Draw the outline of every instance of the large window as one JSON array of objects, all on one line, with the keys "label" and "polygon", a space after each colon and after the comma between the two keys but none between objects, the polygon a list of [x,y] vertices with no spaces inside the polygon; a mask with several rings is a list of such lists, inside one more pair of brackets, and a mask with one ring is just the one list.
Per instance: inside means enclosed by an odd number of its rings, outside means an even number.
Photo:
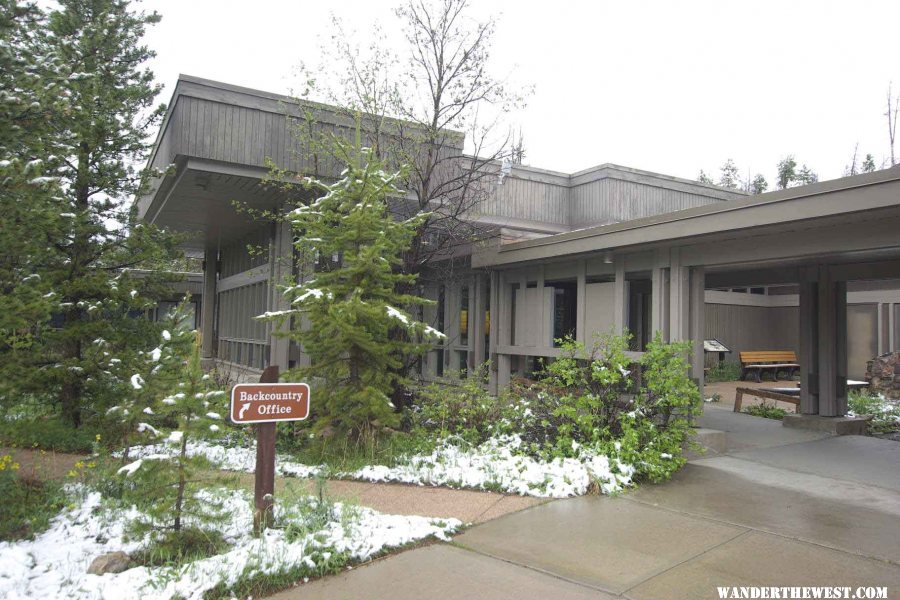
[{"label": "large window", "polygon": [[553,300],[552,321],[553,341],[554,347],[559,345],[558,340],[568,337],[575,338],[577,333],[577,281],[554,281],[548,282],[544,285],[553,289]]},{"label": "large window", "polygon": [[469,331],[469,290],[468,286],[463,286],[460,290],[459,321],[459,330],[460,344],[464,346],[468,345]]}]

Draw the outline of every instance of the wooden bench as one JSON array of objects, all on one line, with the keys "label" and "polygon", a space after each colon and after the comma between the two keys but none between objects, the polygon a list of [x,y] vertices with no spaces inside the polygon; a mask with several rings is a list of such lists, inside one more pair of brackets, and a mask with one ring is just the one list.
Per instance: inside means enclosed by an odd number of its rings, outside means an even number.
[{"label": "wooden bench", "polygon": [[786,372],[789,380],[800,369],[795,352],[791,351],[747,351],[739,353],[742,367],[741,380],[745,379],[748,374],[753,374],[757,383],[761,382],[761,372],[766,371],[771,371],[773,375],[773,380],[777,380],[778,371]]}]

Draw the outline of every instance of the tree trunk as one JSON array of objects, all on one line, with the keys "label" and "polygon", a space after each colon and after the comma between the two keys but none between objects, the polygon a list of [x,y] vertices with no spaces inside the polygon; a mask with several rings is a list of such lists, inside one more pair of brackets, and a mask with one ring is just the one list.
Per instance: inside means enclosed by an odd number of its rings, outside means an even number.
[{"label": "tree trunk", "polygon": [[187,436],[183,435],[181,443],[181,451],[178,465],[179,475],[175,506],[175,510],[174,531],[180,531],[182,526],[182,518],[184,494],[186,486],[186,481],[185,466],[186,454]]}]

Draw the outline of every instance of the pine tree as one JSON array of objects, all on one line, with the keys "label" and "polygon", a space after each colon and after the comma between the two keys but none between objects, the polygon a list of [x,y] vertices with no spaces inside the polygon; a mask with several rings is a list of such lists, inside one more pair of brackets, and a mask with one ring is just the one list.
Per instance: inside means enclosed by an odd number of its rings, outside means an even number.
[{"label": "pine tree", "polygon": [[768,187],[768,183],[765,178],[762,174],[757,174],[750,183],[748,191],[753,195],[764,193]]},{"label": "pine tree", "polygon": [[317,431],[329,426],[359,442],[376,435],[380,427],[396,426],[399,417],[389,398],[393,388],[403,381],[398,369],[404,356],[424,353],[430,347],[429,340],[442,335],[409,314],[429,302],[415,295],[397,292],[403,287],[412,288],[416,275],[400,273],[403,257],[425,214],[402,220],[391,219],[387,199],[404,196],[396,186],[403,173],[386,174],[370,149],[357,150],[344,145],[341,151],[347,167],[341,180],[333,184],[306,180],[308,186],[325,194],[290,214],[300,255],[322,257],[326,265],[309,280],[289,286],[284,293],[294,309],[268,318],[283,319],[296,315],[290,337],[300,343],[311,358],[311,366],[297,368],[287,377],[315,382],[313,393]]},{"label": "pine tree", "polygon": [[733,160],[729,158],[721,168],[720,173],[721,171],[720,179],[718,184],[719,186],[731,189],[738,189],[741,183],[739,171]]},{"label": "pine tree", "polygon": [[875,163],[874,156],[870,153],[865,155],[865,157],[862,163],[861,170],[864,173],[870,173],[875,171],[877,167]]},{"label": "pine tree", "polygon": [[782,190],[787,189],[796,178],[796,171],[797,165],[796,161],[792,155],[789,155],[777,163],[777,189]]},{"label": "pine tree", "polygon": [[227,405],[225,393],[215,387],[212,379],[201,367],[199,333],[176,327],[163,336],[162,345],[147,356],[147,362],[154,365],[146,378],[135,372],[131,379],[136,396],[129,404],[133,413],[141,418],[126,418],[132,423],[139,420],[134,432],[147,441],[165,443],[171,450],[129,462],[118,471],[131,485],[131,494],[147,517],[132,524],[135,532],[168,530],[179,531],[186,526],[201,526],[217,516],[217,504],[202,492],[204,485],[220,479],[208,473],[213,466],[204,456],[188,454],[190,442],[219,436]]},{"label": "pine tree", "polygon": [[52,198],[59,193],[55,178],[51,177],[59,163],[48,125],[59,114],[62,97],[56,62],[42,43],[40,34],[46,23],[46,17],[35,5],[14,0],[0,0],[0,399],[14,399],[19,395],[14,392],[16,379],[25,371],[36,346],[36,337],[49,318],[53,305],[49,280],[42,275],[49,256],[47,242],[59,233],[62,219],[54,208]]},{"label": "pine tree", "polygon": [[164,290],[160,275],[138,276],[128,269],[153,266],[179,255],[175,239],[149,226],[137,223],[135,209],[128,202],[145,188],[148,172],[140,167],[148,149],[148,135],[160,120],[164,107],[153,105],[160,88],[153,81],[153,74],[142,65],[155,54],[140,42],[146,26],[160,20],[157,14],[132,13],[126,0],[60,0],[58,9],[50,14],[44,38],[48,51],[70,70],[62,83],[65,102],[60,118],[48,122],[61,163],[54,173],[60,183],[60,193],[54,196],[55,211],[63,232],[49,237],[51,253],[43,272],[52,293],[60,323],[43,335],[45,369],[40,386],[52,390],[66,420],[79,426],[87,399],[101,406],[116,382],[110,380],[90,347],[99,340],[112,355],[131,354],[154,342],[159,330],[145,319],[133,318],[154,304]]},{"label": "pine tree", "polygon": [[701,169],[697,178],[698,182],[709,185],[715,185],[715,183],[711,177],[705,173],[705,171]]}]

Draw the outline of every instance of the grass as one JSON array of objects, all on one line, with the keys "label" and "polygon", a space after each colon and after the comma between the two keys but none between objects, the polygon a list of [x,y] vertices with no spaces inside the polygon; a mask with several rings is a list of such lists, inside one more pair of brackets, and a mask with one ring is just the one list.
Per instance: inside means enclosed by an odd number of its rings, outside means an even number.
[{"label": "grass", "polygon": [[709,383],[736,381],[740,380],[741,368],[740,363],[732,362],[723,362],[714,364],[705,375],[705,381]]},{"label": "grass", "polygon": [[52,480],[42,481],[34,472],[26,473],[21,472],[18,463],[14,462],[10,455],[2,455],[0,459],[0,541],[12,541],[22,539],[30,539],[47,528],[50,522],[65,506],[66,498],[61,486],[58,482]]},{"label": "grass", "polygon": [[777,420],[782,420],[787,413],[786,410],[771,404],[770,404],[764,402],[757,405],[751,405],[744,408],[742,412],[755,416],[760,417]]},{"label": "grass", "polygon": [[325,465],[327,470],[333,473],[351,472],[372,464],[395,466],[403,456],[423,451],[422,440],[409,434],[398,432],[361,443],[355,442],[343,436],[319,437],[310,438],[304,429],[300,429],[305,432],[300,435],[279,435],[279,451],[286,453],[299,462],[310,465]]}]

